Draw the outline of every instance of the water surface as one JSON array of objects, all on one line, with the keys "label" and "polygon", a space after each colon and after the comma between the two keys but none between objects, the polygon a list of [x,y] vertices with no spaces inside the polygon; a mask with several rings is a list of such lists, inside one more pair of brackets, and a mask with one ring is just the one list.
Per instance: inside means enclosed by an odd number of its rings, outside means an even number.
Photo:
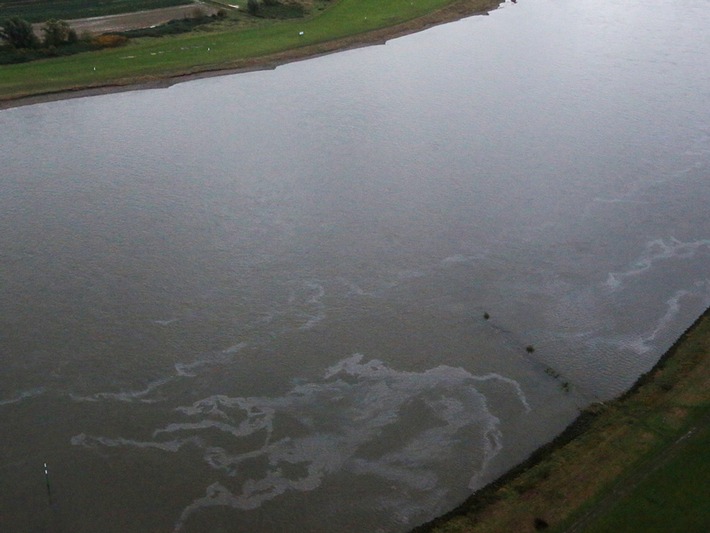
[{"label": "water surface", "polygon": [[[449,509],[559,432],[585,405],[623,392],[710,303],[710,53],[708,1],[519,1],[484,17],[470,18],[386,43],[259,72],[189,82],[167,89],[114,94],[0,111],[0,428],[0,531],[108,531],[404,531]],[[51,503],[45,485],[43,462],[50,471]]]}]

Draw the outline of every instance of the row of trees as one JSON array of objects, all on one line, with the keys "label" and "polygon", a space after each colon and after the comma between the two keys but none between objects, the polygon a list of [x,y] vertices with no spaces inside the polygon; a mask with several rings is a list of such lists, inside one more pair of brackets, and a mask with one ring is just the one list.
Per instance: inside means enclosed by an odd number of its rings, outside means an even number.
[{"label": "row of trees", "polygon": [[41,40],[35,33],[31,24],[25,20],[18,17],[14,17],[5,21],[0,28],[0,38],[13,48],[20,49],[35,49],[43,47],[48,48],[60,46],[78,42],[78,36],[76,31],[72,29],[66,21],[53,19],[45,22],[41,29],[43,36]]},{"label": "row of trees", "polygon": [[279,4],[279,0],[247,0],[247,10],[251,15],[255,15],[259,13],[260,9],[260,4],[262,3],[266,6],[275,6]]}]

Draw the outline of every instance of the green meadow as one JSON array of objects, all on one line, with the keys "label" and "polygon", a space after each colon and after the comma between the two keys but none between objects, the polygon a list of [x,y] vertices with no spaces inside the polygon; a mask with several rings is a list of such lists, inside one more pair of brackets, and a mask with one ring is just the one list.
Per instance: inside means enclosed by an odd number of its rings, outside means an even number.
[{"label": "green meadow", "polygon": [[618,499],[610,510],[595,520],[585,529],[585,533],[603,533],[612,531],[616,533],[635,533],[641,531],[648,533],[666,533],[674,531],[695,532],[707,531],[710,527],[710,505],[708,501],[708,481],[710,477],[710,429],[706,426],[688,436],[682,453],[675,455],[668,461],[661,464],[654,470],[630,493]]}]

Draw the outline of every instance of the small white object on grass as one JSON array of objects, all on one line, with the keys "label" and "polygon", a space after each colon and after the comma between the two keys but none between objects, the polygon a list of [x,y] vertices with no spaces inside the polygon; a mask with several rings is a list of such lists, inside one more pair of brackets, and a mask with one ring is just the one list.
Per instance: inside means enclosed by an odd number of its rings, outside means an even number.
[{"label": "small white object on grass", "polygon": [[299,35],[303,36],[301,35],[304,35],[304,33],[305,32],[301,31],[300,30]]}]

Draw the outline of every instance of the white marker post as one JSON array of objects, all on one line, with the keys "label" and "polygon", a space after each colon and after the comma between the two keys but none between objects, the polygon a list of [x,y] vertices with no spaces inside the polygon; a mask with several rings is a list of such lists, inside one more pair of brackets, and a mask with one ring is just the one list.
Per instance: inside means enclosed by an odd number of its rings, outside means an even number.
[{"label": "white marker post", "polygon": [[52,501],[50,485],[47,463],[45,461],[44,466],[44,471],[47,490],[49,503],[51,506],[52,502]]}]

